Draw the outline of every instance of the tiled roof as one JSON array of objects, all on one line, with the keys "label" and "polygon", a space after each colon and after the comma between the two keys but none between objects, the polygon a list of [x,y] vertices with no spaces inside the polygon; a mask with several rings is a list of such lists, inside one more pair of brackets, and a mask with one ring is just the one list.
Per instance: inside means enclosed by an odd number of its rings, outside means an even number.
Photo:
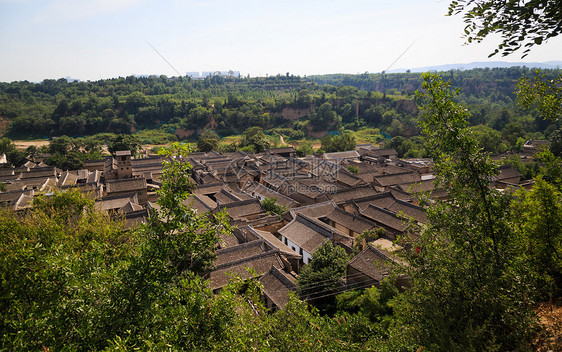
[{"label": "tiled roof", "polygon": [[130,179],[107,181],[106,184],[107,193],[109,193],[135,191],[146,189],[146,180],[143,178],[130,178]]},{"label": "tiled roof", "polygon": [[36,178],[45,177],[55,177],[57,176],[57,172],[55,168],[53,167],[49,167],[47,168],[40,168],[39,170],[35,171],[37,169],[30,169],[34,171],[31,171],[22,173],[21,178],[22,179]]},{"label": "tiled roof", "polygon": [[220,191],[220,192],[216,193],[214,197],[219,205],[230,204],[228,203],[238,202],[244,200],[234,195],[234,194],[223,187]]},{"label": "tiled roof", "polygon": [[324,153],[322,157],[325,159],[360,159],[360,154],[355,150],[351,150],[353,151],[336,152],[330,153]]},{"label": "tiled roof", "polygon": [[138,199],[135,193],[131,193],[122,195],[115,196],[103,197],[95,203],[96,208],[102,211],[116,210],[121,208],[125,206],[132,201],[138,204]]},{"label": "tiled roof", "polygon": [[354,204],[361,210],[366,209],[370,203],[382,208],[386,208],[395,202],[396,198],[392,195],[393,194],[389,191],[381,193],[365,197],[353,199],[352,203]]},{"label": "tiled roof", "polygon": [[398,199],[395,202],[386,208],[391,211],[398,214],[404,214],[405,217],[411,218],[420,223],[425,223],[427,220],[427,216],[424,210],[418,206]]},{"label": "tiled roof", "polygon": [[143,210],[144,208],[140,205],[138,203],[129,201],[124,206],[119,209],[122,213],[130,213]]},{"label": "tiled roof", "polygon": [[271,148],[266,151],[266,152],[271,154],[290,153],[295,153],[295,149],[292,147],[282,147],[280,148]]},{"label": "tiled roof", "polygon": [[289,208],[294,206],[298,204],[298,202],[267,187],[259,183],[248,183],[244,189],[247,193],[248,192],[252,194],[256,194],[264,198],[275,198],[277,203],[281,205]]},{"label": "tiled roof", "polygon": [[396,150],[392,148],[386,148],[384,149],[372,149],[367,153],[370,155],[374,157],[382,157],[393,156],[397,156],[398,154]]},{"label": "tiled roof", "polygon": [[336,207],[332,213],[328,214],[327,218],[332,221],[345,227],[355,232],[360,234],[375,227],[376,224],[368,220],[362,218]]},{"label": "tiled roof", "polygon": [[398,232],[403,232],[406,230],[406,226],[401,218],[394,213],[388,210],[370,204],[367,208],[361,211],[360,214],[373,221],[377,223],[392,229]]},{"label": "tiled roof", "polygon": [[89,173],[87,177],[86,182],[87,183],[99,182],[101,177],[102,172],[98,170],[94,170],[94,171]]},{"label": "tiled roof", "polygon": [[277,249],[286,256],[295,257],[301,258],[301,255],[295,252],[270,232],[266,231],[257,230],[250,226],[244,226],[239,229],[245,231],[251,232],[256,238],[262,239],[272,248]]},{"label": "tiled roof", "polygon": [[333,239],[335,233],[341,237],[350,237],[343,234],[339,231],[315,219],[302,214],[297,214],[296,218],[278,231],[281,234],[304,250],[311,254],[315,252],[317,248],[321,246],[324,241]]},{"label": "tiled roof", "polygon": [[332,200],[337,204],[342,204],[353,199],[363,198],[376,195],[378,193],[370,186],[363,186],[361,187],[357,187],[335,193],[328,194],[328,197]]},{"label": "tiled roof", "polygon": [[117,151],[115,152],[115,156],[119,157],[120,156],[131,156],[131,151],[129,150],[123,150],[121,151]]},{"label": "tiled roof", "polygon": [[65,171],[67,172],[63,172],[57,183],[57,187],[72,185],[76,184],[77,179],[77,175],[76,172],[70,171]]},{"label": "tiled roof", "polygon": [[331,200],[323,202],[314,204],[295,208],[289,210],[287,220],[290,221],[294,219],[297,214],[303,214],[310,217],[317,218],[324,217],[331,213],[338,206]]},{"label": "tiled roof", "polygon": [[415,182],[421,181],[420,177],[417,173],[413,172],[402,172],[404,173],[385,175],[375,176],[374,179],[375,183],[383,187],[387,187],[389,186]]},{"label": "tiled roof", "polygon": [[290,291],[294,291],[296,288],[296,282],[294,278],[276,267],[272,266],[270,270],[261,277],[260,281],[263,287],[263,293],[280,309],[284,308],[288,302],[288,295]]},{"label": "tiled roof", "polygon": [[217,182],[215,183],[211,183],[197,186],[199,187],[192,192],[195,194],[202,194],[206,195],[213,194],[220,192],[224,184],[221,182]]},{"label": "tiled roof", "polygon": [[16,203],[21,196],[22,195],[28,195],[33,196],[35,192],[34,192],[33,188],[28,190],[20,190],[4,192],[0,192],[0,205],[10,206]]},{"label": "tiled roof", "polygon": [[516,170],[513,166],[509,165],[503,165],[497,168],[499,173],[494,178],[497,180],[503,180],[513,178],[519,178],[523,175],[520,172]]},{"label": "tiled roof", "polygon": [[227,285],[233,275],[238,276],[245,280],[252,276],[247,269],[252,269],[257,275],[261,275],[269,271],[272,266],[282,269],[285,267],[277,251],[269,251],[249,258],[245,258],[237,261],[217,266],[215,270],[209,273],[209,284],[212,290],[217,290]]},{"label": "tiled roof", "polygon": [[33,199],[34,196],[29,194],[22,194],[16,202],[14,208],[14,210],[19,210],[28,209],[32,207]]},{"label": "tiled roof", "polygon": [[233,234],[229,234],[221,233],[219,235],[219,244],[220,248],[228,248],[237,246],[241,243],[237,237]]},{"label": "tiled roof", "polygon": [[231,218],[235,220],[254,215],[259,214],[265,214],[265,211],[257,199],[248,200],[230,203],[229,204],[221,205],[215,209],[215,211],[226,210]]},{"label": "tiled roof", "polygon": [[379,283],[383,278],[387,276],[392,265],[393,260],[384,250],[378,249],[371,246],[367,245],[365,249],[354,257],[347,265],[352,268],[366,275]]},{"label": "tiled roof", "polygon": [[366,182],[362,179],[358,177],[354,174],[352,174],[342,167],[338,172],[336,177],[337,181],[347,186],[352,187],[356,187],[366,183],[370,183],[373,181]]},{"label": "tiled roof", "polygon": [[15,170],[11,168],[0,168],[0,176],[12,176],[16,174]]},{"label": "tiled roof", "polygon": [[205,195],[199,194],[194,194],[184,200],[183,204],[187,206],[196,210],[200,214],[208,212],[214,210],[217,206],[216,202],[211,199]]},{"label": "tiled roof", "polygon": [[264,240],[256,240],[250,242],[244,243],[237,246],[217,250],[214,265],[218,267],[234,262],[246,259],[266,252],[266,248],[264,246]]},{"label": "tiled roof", "polygon": [[398,188],[403,191],[409,193],[430,192],[434,190],[435,188],[434,180],[433,179],[429,179],[427,180],[421,180],[417,182],[409,183],[398,185]]}]

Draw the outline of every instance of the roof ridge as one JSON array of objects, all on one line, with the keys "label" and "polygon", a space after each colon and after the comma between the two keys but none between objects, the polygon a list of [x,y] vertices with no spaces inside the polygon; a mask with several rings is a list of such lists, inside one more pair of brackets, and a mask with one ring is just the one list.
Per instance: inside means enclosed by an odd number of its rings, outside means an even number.
[{"label": "roof ridge", "polygon": [[215,267],[214,270],[218,270],[227,268],[238,265],[242,263],[258,259],[262,259],[261,258],[279,254],[279,250],[275,248],[270,250],[250,257],[239,259],[235,261],[224,263]]}]

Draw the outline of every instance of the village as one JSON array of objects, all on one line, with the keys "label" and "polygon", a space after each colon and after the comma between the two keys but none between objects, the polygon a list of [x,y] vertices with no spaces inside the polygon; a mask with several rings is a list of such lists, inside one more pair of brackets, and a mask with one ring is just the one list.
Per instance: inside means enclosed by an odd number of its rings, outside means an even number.
[{"label": "village", "polygon": [[[194,152],[184,161],[191,165],[191,177],[196,187],[184,204],[206,217],[225,211],[231,225],[235,228],[233,235],[220,237],[213,270],[205,274],[211,289],[216,293],[226,286],[234,274],[245,279],[257,274],[263,287],[263,297],[269,310],[281,309],[288,303],[288,292],[296,290],[296,280],[302,267],[310,263],[314,253],[327,241],[343,248],[348,254],[357,253],[348,263],[346,275],[340,279],[341,290],[371,287],[386,278],[393,264],[406,265],[396,252],[410,247],[427,218],[420,204],[420,196],[424,195],[430,202],[447,199],[447,189],[435,187],[431,159],[399,159],[395,150],[382,148],[368,144],[358,144],[355,150],[297,158],[294,147],[271,148],[260,154],[239,151],[232,153]],[[152,210],[159,209],[157,192],[161,185],[163,156],[146,154],[143,158],[133,158],[129,150],[118,152],[101,160],[85,162],[83,170],[63,171],[37,160],[25,163],[21,168],[0,168],[0,181],[6,189],[0,193],[0,205],[22,213],[31,208],[34,196],[38,194],[50,194],[56,189],[77,188],[94,199],[96,208],[114,218],[123,220],[126,228],[131,229],[145,221]],[[521,182],[521,174],[511,166],[499,166],[497,175],[490,183],[490,187],[506,190],[532,187],[533,181]],[[520,154],[522,160],[536,153],[538,143],[528,141]],[[284,211],[279,214],[266,210],[263,203],[268,200]],[[399,277],[396,285],[408,286],[407,277]]]}]

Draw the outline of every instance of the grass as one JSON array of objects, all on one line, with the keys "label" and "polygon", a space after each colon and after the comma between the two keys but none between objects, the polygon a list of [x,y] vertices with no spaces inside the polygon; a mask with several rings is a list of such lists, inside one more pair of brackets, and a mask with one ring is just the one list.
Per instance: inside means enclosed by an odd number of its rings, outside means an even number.
[{"label": "grass", "polygon": [[384,139],[382,135],[381,137],[380,130],[377,128],[363,128],[361,129],[352,133],[354,134],[356,141],[356,143],[360,144],[365,143],[377,144],[383,141]]},{"label": "grass", "polygon": [[140,140],[142,144],[162,145],[177,141],[179,139],[175,135],[158,129],[152,130],[141,130],[132,134]]},{"label": "grass", "polygon": [[243,135],[230,135],[232,136],[227,136],[222,138],[220,141],[221,143],[228,144],[238,143],[241,140],[242,136]]}]

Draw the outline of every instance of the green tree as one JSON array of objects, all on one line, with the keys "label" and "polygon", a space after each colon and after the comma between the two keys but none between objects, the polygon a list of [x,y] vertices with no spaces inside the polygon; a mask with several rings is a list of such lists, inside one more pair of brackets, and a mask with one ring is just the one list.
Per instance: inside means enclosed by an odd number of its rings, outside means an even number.
[{"label": "green tree", "polygon": [[0,209],[0,272],[3,278],[0,287],[0,308],[2,312],[2,323],[0,327],[0,345],[7,350],[29,350],[68,349],[79,350],[104,348],[97,343],[112,336],[110,331],[100,331],[97,327],[103,320],[107,299],[106,290],[119,281],[117,273],[124,263],[122,259],[130,254],[131,244],[120,223],[115,222],[95,211],[93,200],[77,190],[68,190],[64,192],[56,192],[51,196],[35,196],[33,208],[25,214],[17,214],[6,209]]},{"label": "green tree", "polygon": [[513,1],[505,2],[489,0],[459,0],[450,2],[448,15],[462,14],[466,24],[465,33],[468,43],[475,42],[481,42],[485,37],[495,34],[501,35],[502,42],[490,56],[494,55],[501,51],[502,55],[506,56],[523,47],[527,48],[523,51],[523,57],[527,55],[532,46],[541,44],[562,33],[562,14],[559,1],[553,0],[543,0]]},{"label": "green tree", "polygon": [[302,268],[297,283],[298,292],[301,298],[311,302],[325,312],[332,310],[335,301],[334,294],[339,291],[340,283],[340,278],[344,276],[349,258],[343,248],[335,245],[331,241],[327,241],[312,255],[312,259],[310,263]]},{"label": "green tree", "polygon": [[276,214],[281,218],[283,214],[287,212],[288,208],[278,203],[277,202],[277,198],[273,197],[271,198],[267,198],[262,201],[261,204],[263,207],[267,212]]},{"label": "green tree", "polygon": [[17,149],[12,149],[14,150],[11,150],[6,153],[6,157],[8,164],[10,164],[16,167],[22,166],[26,161],[27,154],[25,151]]},{"label": "green tree", "polygon": [[27,155],[30,159],[33,159],[39,156],[39,152],[36,146],[35,145],[31,145],[27,147],[25,151],[26,151]]},{"label": "green tree", "polygon": [[478,142],[479,146],[486,152],[494,154],[502,153],[507,151],[507,147],[502,141],[502,134],[498,131],[486,125],[479,125],[470,127],[470,131],[474,134],[474,136]]},{"label": "green tree", "polygon": [[207,129],[206,128],[200,136],[197,142],[197,147],[199,151],[204,152],[208,152],[213,150],[217,150],[218,148],[220,138],[219,137],[214,131]]},{"label": "green tree", "polygon": [[562,110],[562,75],[555,78],[547,78],[546,74],[536,71],[536,74],[531,78],[524,76],[520,78],[517,87],[517,100],[519,104],[526,108],[534,107],[541,115],[545,119],[555,121],[560,118]]},{"label": "green tree", "polygon": [[437,184],[448,189],[449,195],[447,201],[432,204],[427,210],[428,221],[416,245],[418,249],[407,256],[410,264],[406,269],[411,281],[411,288],[402,296],[397,304],[399,315],[412,330],[407,329],[418,343],[436,351],[467,350],[504,350],[517,348],[527,343],[533,327],[531,274],[527,270],[525,257],[521,256],[523,243],[509,226],[509,206],[511,198],[489,187],[489,181],[495,173],[495,166],[486,155],[482,153],[476,141],[467,129],[468,111],[455,102],[449,83],[445,83],[439,76],[424,74],[421,121],[421,126],[427,141],[426,148],[433,158]]},{"label": "green tree", "polygon": [[121,151],[130,150],[132,155],[135,156],[141,148],[141,142],[136,136],[124,134],[119,134],[113,142],[108,145],[108,150],[111,154],[115,155],[116,151]]},{"label": "green tree", "polygon": [[540,167],[539,174],[542,179],[555,186],[562,190],[562,174],[561,161],[560,157],[555,156],[548,148],[536,154],[535,158],[541,165],[541,169]]},{"label": "green tree", "polygon": [[332,106],[330,103],[326,102],[316,109],[310,117],[310,123],[318,130],[334,130],[338,129],[341,122],[341,117],[334,111]]},{"label": "green tree", "polygon": [[321,138],[321,149],[327,152],[337,152],[354,150],[356,146],[355,136],[350,132],[345,132],[340,135],[332,136],[328,135]]},{"label": "green tree", "polygon": [[15,145],[13,143],[9,138],[4,137],[0,139],[0,154],[4,154],[14,149],[15,149]]},{"label": "green tree", "polygon": [[359,172],[359,168],[355,165],[350,164],[350,165],[347,166],[347,170],[352,173],[355,174],[357,174]]},{"label": "green tree", "polygon": [[551,133],[548,137],[548,138],[550,142],[550,149],[553,154],[557,156],[562,156],[562,128],[559,128]]},{"label": "green tree", "polygon": [[519,191],[518,196],[520,201],[513,203],[513,218],[516,228],[527,241],[526,251],[530,256],[530,260],[538,274],[535,285],[541,294],[549,298],[553,296],[559,296],[562,291],[562,194],[559,189],[538,177],[532,191]]},{"label": "green tree", "polygon": [[62,155],[66,155],[73,147],[74,143],[73,139],[65,135],[56,138],[49,143],[49,152],[53,154],[58,153]]},{"label": "green tree", "polygon": [[243,148],[248,146],[256,152],[260,153],[264,151],[270,147],[269,141],[263,132],[263,129],[259,127],[252,127],[244,131],[239,146]]}]

